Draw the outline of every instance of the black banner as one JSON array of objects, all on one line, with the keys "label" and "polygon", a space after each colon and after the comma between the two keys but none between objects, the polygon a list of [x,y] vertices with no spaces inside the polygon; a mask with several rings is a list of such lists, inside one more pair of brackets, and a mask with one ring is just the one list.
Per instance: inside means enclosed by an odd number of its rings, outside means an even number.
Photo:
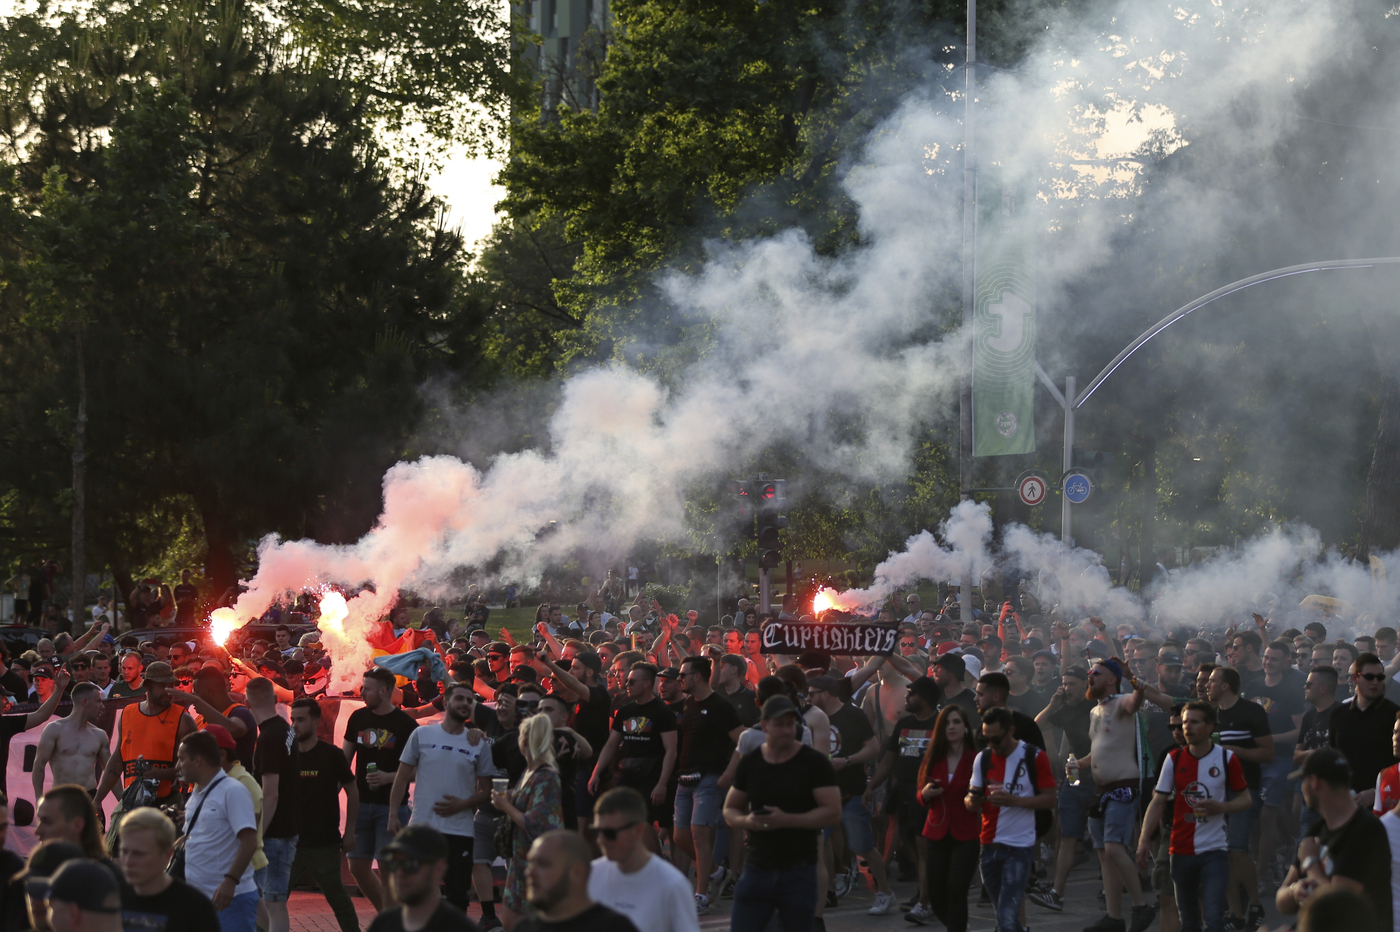
[{"label": "black banner", "polygon": [[769,623],[762,631],[761,653],[797,654],[810,649],[822,650],[833,655],[867,656],[874,655],[889,655],[894,651],[897,640],[897,626],[871,623],[838,623],[826,622],[810,623],[777,621]]}]

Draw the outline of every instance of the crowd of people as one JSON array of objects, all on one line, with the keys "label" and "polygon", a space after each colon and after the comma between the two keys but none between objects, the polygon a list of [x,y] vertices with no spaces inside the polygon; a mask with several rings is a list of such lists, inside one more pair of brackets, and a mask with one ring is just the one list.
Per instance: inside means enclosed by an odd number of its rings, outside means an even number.
[{"label": "crowd of people", "polygon": [[[1028,908],[1063,911],[1070,871],[1085,858],[1098,858],[1104,915],[1085,932],[1252,930],[1265,923],[1264,899],[1314,932],[1340,914],[1356,932],[1392,929],[1400,884],[1400,661],[1393,627],[1354,631],[1343,619],[1278,614],[1231,627],[1171,628],[974,607],[965,623],[955,598],[924,611],[917,594],[901,595],[870,618],[771,615],[742,599],[714,625],[666,612],[639,589],[612,583],[575,608],[541,604],[529,639],[486,630],[490,606],[473,590],[458,622],[431,608],[420,623],[431,635],[409,666],[379,663],[364,672],[356,707],[325,693],[331,664],[316,635],[277,625],[270,641],[238,631],[225,645],[113,631],[109,622],[44,639],[21,657],[0,656],[0,755],[16,733],[44,725],[32,766],[37,845],[27,861],[0,858],[0,929],[203,930],[289,932],[288,893],[299,878],[314,880],[344,932],[361,928],[339,865],[378,912],[371,932],[478,929],[694,932],[720,899],[732,899],[731,929],[760,932],[776,915],[787,932],[825,928],[825,911],[862,888],[874,894],[868,913],[965,932],[972,897],[992,908],[999,932],[1024,932]],[[881,622],[898,633],[888,656],[776,655],[762,649],[767,624]],[[402,607],[383,620],[395,637],[410,625]]]}]

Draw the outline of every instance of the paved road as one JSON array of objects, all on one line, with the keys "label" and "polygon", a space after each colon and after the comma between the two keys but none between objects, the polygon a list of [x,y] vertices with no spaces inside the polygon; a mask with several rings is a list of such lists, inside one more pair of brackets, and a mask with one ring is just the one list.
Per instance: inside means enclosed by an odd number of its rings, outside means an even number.
[{"label": "paved road", "polygon": [[[1027,922],[1033,932],[1078,932],[1099,918],[1103,910],[1096,897],[1101,888],[1097,863],[1091,860],[1077,868],[1070,875],[1063,912],[1056,913],[1028,903]],[[920,928],[904,920],[898,909],[884,916],[869,916],[866,912],[873,903],[873,891],[863,886],[842,900],[839,908],[826,910],[827,932],[893,932]],[[291,932],[340,932],[334,918],[322,897],[317,893],[295,892],[290,899]],[[970,899],[969,932],[995,932],[995,920],[990,907],[977,905],[977,892],[975,887]],[[716,908],[701,920],[703,932],[720,932],[729,928],[730,900],[721,900]],[[367,928],[374,914],[367,900],[356,896],[354,900],[363,928]],[[902,903],[915,893],[914,883],[895,884],[895,892]],[[934,919],[925,927],[932,932],[943,932],[943,926]],[[1271,925],[1277,925],[1269,898],[1265,897]],[[474,903],[469,913],[474,920],[480,915]]]}]

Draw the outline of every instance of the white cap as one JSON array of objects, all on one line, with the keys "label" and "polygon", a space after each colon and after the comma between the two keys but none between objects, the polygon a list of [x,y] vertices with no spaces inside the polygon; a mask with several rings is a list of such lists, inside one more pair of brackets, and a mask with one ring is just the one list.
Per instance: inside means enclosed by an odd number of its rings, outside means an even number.
[{"label": "white cap", "polygon": [[965,665],[966,673],[971,675],[974,680],[979,679],[982,673],[982,664],[975,656],[968,654],[962,654],[962,659]]}]

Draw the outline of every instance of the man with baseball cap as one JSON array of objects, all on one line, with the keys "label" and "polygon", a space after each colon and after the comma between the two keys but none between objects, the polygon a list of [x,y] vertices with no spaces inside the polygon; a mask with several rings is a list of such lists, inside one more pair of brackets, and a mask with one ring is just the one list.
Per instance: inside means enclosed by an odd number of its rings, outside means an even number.
[{"label": "man with baseball cap", "polygon": [[864,764],[876,758],[880,751],[879,742],[867,717],[850,703],[842,701],[839,681],[830,676],[818,675],[808,680],[808,700],[828,716],[834,753],[831,760],[843,801],[841,823],[844,843],[841,850],[834,850],[838,873],[835,883],[837,897],[844,896],[856,882],[858,870],[856,854],[867,860],[877,890],[874,904],[868,912],[872,915],[885,915],[892,907],[896,899],[889,885],[884,862],[875,842],[870,814],[863,799],[867,781]]},{"label": "man with baseball cap", "polygon": [[119,932],[123,929],[121,897],[117,880],[110,869],[96,861],[83,858],[66,860],[51,877],[45,879],[32,876],[26,879],[26,887],[47,885],[47,916],[52,932]]},{"label": "man with baseball cap", "polygon": [[[153,806],[174,802],[174,782],[179,778],[175,766],[178,747],[185,738],[196,731],[195,722],[183,708],[173,702],[174,673],[168,663],[153,661],[144,672],[145,700],[124,708],[117,722],[116,752],[109,757],[95,794],[95,802],[100,806],[107,794],[115,788],[119,778],[126,789],[139,779],[157,781]],[[108,845],[110,850],[116,840],[116,829],[126,809],[120,804],[109,822]]]},{"label": "man with baseball cap", "polygon": [[980,729],[980,715],[974,693],[964,686],[964,677],[968,670],[968,658],[957,652],[947,652],[939,656],[932,666],[932,677],[942,692],[942,701],[940,708],[950,704],[959,706],[969,717],[973,730]]},{"label": "man with baseball cap", "polygon": [[[933,734],[941,698],[939,686],[930,677],[918,677],[906,686],[905,715],[896,722],[886,742],[869,784],[862,797],[867,811],[874,809],[874,791],[889,778],[891,782],[884,815],[895,817],[901,849],[900,859],[901,869],[907,879],[918,880],[923,877],[922,848],[918,841],[927,811],[917,800],[917,780],[919,767]],[[926,884],[921,880],[920,902],[927,902]]]},{"label": "man with baseball cap", "polygon": [[475,932],[476,926],[468,920],[465,914],[442,896],[441,887],[448,870],[449,847],[445,837],[435,828],[419,823],[406,826],[378,854],[378,862],[391,887],[393,899],[398,904],[383,911],[370,923],[369,932],[403,932],[407,929],[441,932]]},{"label": "man with baseball cap", "polygon": [[49,890],[48,880],[68,861],[84,859],[82,849],[68,842],[54,840],[40,843],[30,854],[25,868],[14,875],[12,881],[24,894],[32,928],[41,932],[53,932],[48,920],[47,901]]},{"label": "man with baseball cap", "polygon": [[1372,813],[1357,804],[1351,792],[1352,770],[1346,758],[1336,748],[1320,748],[1309,755],[1300,769],[1288,774],[1290,779],[1300,779],[1304,804],[1319,817],[1299,842],[1296,860],[1276,895],[1276,906],[1281,914],[1292,915],[1311,899],[1337,887],[1361,894],[1370,902],[1377,919],[1377,929],[1392,929],[1391,854],[1387,830]]},{"label": "man with baseball cap", "polygon": [[760,716],[766,742],[740,759],[724,804],[723,815],[731,829],[748,831],[748,857],[735,887],[731,926],[732,932],[760,932],[777,910],[786,929],[813,928],[817,891],[818,835],[821,829],[839,823],[841,814],[840,792],[835,771],[826,756],[799,742],[795,734],[801,714],[789,698],[776,694],[765,701]]}]

